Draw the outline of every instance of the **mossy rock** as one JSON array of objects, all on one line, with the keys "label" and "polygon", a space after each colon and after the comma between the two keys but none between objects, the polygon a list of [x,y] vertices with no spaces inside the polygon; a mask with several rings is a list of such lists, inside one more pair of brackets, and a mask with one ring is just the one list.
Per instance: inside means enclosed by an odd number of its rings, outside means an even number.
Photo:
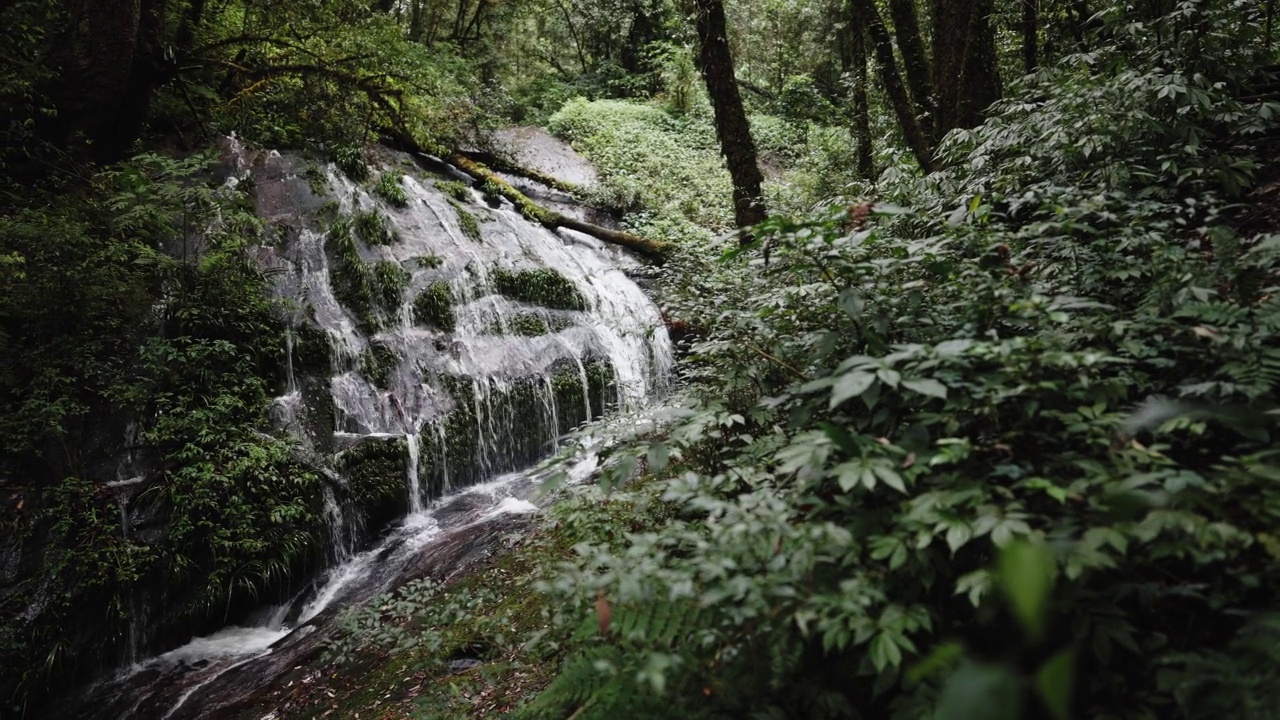
[{"label": "mossy rock", "polygon": [[407,511],[408,499],[406,484],[407,450],[405,438],[365,438],[353,447],[338,454],[335,458],[335,468],[347,481],[352,502],[359,508],[365,519],[366,531],[374,536],[384,527]]},{"label": "mossy rock", "polygon": [[380,174],[373,188],[373,193],[394,207],[401,208],[408,207],[408,197],[403,185],[403,172],[392,170]]},{"label": "mossy rock", "polygon": [[373,343],[362,355],[360,359],[361,372],[379,388],[389,389],[391,377],[399,363],[400,359],[390,347],[381,343]]},{"label": "mossy rock", "polygon": [[570,327],[572,324],[568,319],[556,316],[544,316],[538,313],[528,312],[510,316],[501,321],[496,321],[489,329],[490,334],[535,337],[555,333]]},{"label": "mossy rock", "polygon": [[326,242],[326,250],[331,259],[330,275],[335,298],[352,313],[363,330],[376,331],[382,328],[386,317],[394,315],[402,300],[402,296],[411,279],[410,273],[397,263],[386,261],[367,263],[360,256],[351,220],[341,218],[333,224]]},{"label": "mossy rock", "polygon": [[459,227],[463,234],[475,242],[481,242],[483,239],[479,225],[479,222],[474,214],[465,209],[461,204],[451,199],[450,202],[456,211]]},{"label": "mossy rock", "polygon": [[469,202],[472,198],[469,186],[463,182],[455,181],[437,181],[434,186],[452,200],[461,203]]},{"label": "mossy rock", "polygon": [[293,333],[293,351],[295,372],[312,373],[328,373],[331,367],[332,347],[330,336],[319,325],[309,320],[305,320],[289,330]]},{"label": "mossy rock", "polygon": [[556,270],[549,268],[513,271],[505,269],[496,269],[492,275],[495,289],[501,294],[512,299],[553,309],[574,310],[586,310],[586,299],[574,283]]},{"label": "mossy rock", "polygon": [[428,326],[447,332],[452,332],[456,326],[456,318],[452,291],[448,283],[436,281],[423,290],[414,301],[413,308],[414,322],[419,325]]},{"label": "mossy rock", "polygon": [[391,228],[385,216],[375,210],[356,212],[352,219],[352,225],[357,237],[368,245],[390,245],[399,240],[397,233]]}]

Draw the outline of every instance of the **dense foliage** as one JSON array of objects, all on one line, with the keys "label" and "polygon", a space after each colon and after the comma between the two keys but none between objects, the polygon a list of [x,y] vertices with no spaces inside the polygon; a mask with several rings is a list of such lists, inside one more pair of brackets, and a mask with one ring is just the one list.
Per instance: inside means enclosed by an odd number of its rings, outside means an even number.
[{"label": "dense foliage", "polygon": [[[516,717],[601,717],[1275,717],[1280,493],[1273,437],[1280,370],[1276,186],[1280,115],[1271,1],[1165,0],[1047,3],[1022,0],[727,0],[727,32],[773,219],[734,237],[733,187],[704,85],[690,6],[668,0],[377,0],[84,3],[19,0],[0,13],[0,489],[7,537],[0,598],[0,713],[18,708],[127,655],[141,607],[167,608],[150,623],[166,643],[243,614],[264,597],[290,589],[318,562],[323,479],[289,441],[268,434],[270,399],[283,387],[284,315],[254,254],[275,238],[253,212],[251,183],[224,182],[203,150],[222,136],[315,153],[396,209],[409,203],[401,170],[370,171],[374,141],[439,154],[490,148],[489,128],[540,121],[596,165],[601,182],[577,193],[620,215],[624,229],[675,246],[654,287],[685,342],[681,391],[652,423],[593,426],[569,449],[602,453],[601,483],[572,489],[504,570],[520,582],[417,583],[348,616],[330,659],[411,656],[450,688],[455,654],[484,654]],[[414,289],[399,263],[364,260],[359,249],[397,243],[382,214],[360,212],[332,219],[326,240],[338,299],[371,334],[409,303],[414,324],[451,331],[459,319],[447,281]],[[337,470],[355,478],[380,527],[398,511],[401,446],[387,443],[347,453]],[[554,270],[492,271],[499,293],[543,308],[584,309],[582,293]],[[463,234],[478,244],[495,231],[466,183],[441,180]],[[139,538],[125,530],[115,485],[143,467],[148,491],[127,500],[155,520]],[[356,362],[380,387],[388,386],[395,354],[376,342]],[[491,332],[536,336],[558,331],[551,314],[526,314]],[[428,690],[431,716],[458,710],[458,698]],[[578,375],[554,380],[556,393],[580,393]],[[591,383],[606,385],[608,367],[592,363]],[[328,340],[308,346],[325,366]]]}]

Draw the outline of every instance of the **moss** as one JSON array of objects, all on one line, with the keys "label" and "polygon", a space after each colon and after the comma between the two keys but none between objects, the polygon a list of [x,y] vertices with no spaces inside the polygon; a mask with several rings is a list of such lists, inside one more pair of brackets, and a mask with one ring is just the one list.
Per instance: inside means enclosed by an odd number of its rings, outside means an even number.
[{"label": "moss", "polygon": [[531,312],[517,314],[507,318],[503,321],[495,321],[489,329],[490,334],[504,334],[527,337],[533,337],[545,335],[561,331],[572,324],[568,319],[556,316],[545,317],[536,313]]},{"label": "moss", "polygon": [[483,240],[477,218],[456,201],[451,199],[450,203],[455,209],[460,229],[462,233],[472,240],[478,242]]},{"label": "moss", "polygon": [[361,182],[368,178],[369,169],[365,160],[363,147],[355,146],[334,148],[330,153],[331,158],[335,164],[347,177],[356,182]]},{"label": "moss", "polygon": [[356,236],[368,245],[389,245],[399,240],[398,234],[392,229],[384,216],[375,210],[374,211],[360,212],[355,213],[351,221]]},{"label": "moss", "polygon": [[602,416],[606,411],[616,408],[620,401],[619,393],[614,370],[612,366],[606,359],[594,358],[584,362],[588,384],[588,393],[592,408],[593,417]]},{"label": "moss", "polygon": [[387,439],[368,439],[341,453],[335,459],[335,469],[347,480],[351,498],[365,517],[367,533],[375,534],[388,523],[401,515],[407,508],[407,494],[405,488],[405,472],[407,460],[407,449],[404,438]]},{"label": "moss", "polygon": [[416,324],[433,327],[446,332],[451,332],[455,329],[456,321],[452,291],[447,282],[435,282],[423,290],[414,301],[413,308],[414,320]]},{"label": "moss", "polygon": [[329,200],[320,205],[317,211],[317,217],[331,221],[335,221],[341,216],[341,205],[335,200]]},{"label": "moss", "polygon": [[323,195],[327,189],[328,185],[327,179],[322,171],[314,164],[308,167],[304,174],[304,176],[312,193],[316,195]]},{"label": "moss", "polygon": [[469,186],[463,182],[455,181],[437,181],[434,186],[454,201],[463,203],[471,201],[472,197]]},{"label": "moss", "polygon": [[392,170],[380,174],[373,188],[373,193],[394,207],[401,208],[408,207],[408,197],[402,184],[403,172]]},{"label": "moss", "polygon": [[443,258],[433,253],[426,255],[413,257],[409,260],[419,268],[433,269],[439,267],[444,264]]},{"label": "moss", "polygon": [[384,389],[389,388],[391,376],[399,363],[400,359],[390,347],[381,343],[373,343],[362,355],[360,359],[361,372],[378,387]]},{"label": "moss", "polygon": [[304,320],[292,329],[294,340],[293,348],[295,369],[305,372],[327,373],[331,366],[332,348],[330,336],[312,320]]},{"label": "moss", "polygon": [[556,270],[548,268],[513,272],[505,269],[497,269],[492,276],[496,290],[501,294],[513,299],[554,309],[575,310],[584,310],[586,306],[585,299],[575,284]]},{"label": "moss", "polygon": [[336,299],[354,314],[359,325],[368,332],[383,328],[383,318],[394,313],[400,304],[403,293],[410,281],[410,274],[398,264],[387,261],[367,263],[360,258],[350,219],[340,218],[332,227],[326,242],[326,250],[331,258],[330,277]]}]

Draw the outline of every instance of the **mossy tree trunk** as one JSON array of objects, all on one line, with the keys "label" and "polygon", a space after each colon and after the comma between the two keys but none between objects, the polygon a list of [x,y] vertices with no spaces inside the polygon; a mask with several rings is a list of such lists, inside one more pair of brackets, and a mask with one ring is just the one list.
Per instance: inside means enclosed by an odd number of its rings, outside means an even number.
[{"label": "mossy tree trunk", "polygon": [[931,141],[936,140],[933,131],[933,103],[934,89],[930,77],[930,69],[921,35],[915,0],[890,0],[888,4],[898,48],[902,56],[907,85],[916,110],[917,118],[923,132]]},{"label": "mossy tree trunk", "polygon": [[[718,139],[733,182],[733,200],[736,225],[746,227],[765,221],[767,213],[761,190],[763,177],[758,165],[757,154],[735,75],[732,56],[727,38],[725,12],[721,0],[694,0],[699,63],[713,108]],[[744,235],[743,241],[751,239]]]},{"label": "mossy tree trunk", "polygon": [[72,0],[55,4],[50,19],[65,18],[65,30],[52,36],[54,45],[48,51],[49,64],[56,73],[47,91],[58,113],[49,122],[44,134],[52,144],[72,150],[72,156],[83,154],[101,163],[121,159],[140,132],[155,88],[165,71],[165,0],[104,1],[100,0]]},{"label": "mossy tree trunk", "polygon": [[1038,4],[1039,0],[1021,0],[1021,17],[1020,28],[1022,36],[1022,51],[1024,70],[1028,74],[1034,72],[1038,66]]},{"label": "mossy tree trunk", "polygon": [[985,109],[1001,97],[1001,84],[998,70],[994,34],[990,21],[995,0],[932,0],[932,37],[936,107],[935,134],[939,139],[952,129],[973,127],[981,123]]},{"label": "mossy tree trunk", "polygon": [[488,189],[511,201],[523,216],[551,230],[565,228],[581,232],[603,241],[622,246],[659,263],[665,261],[668,247],[665,243],[649,240],[633,234],[603,227],[572,218],[539,205],[517,190],[488,168],[458,152],[449,157],[448,161],[486,185]]},{"label": "mossy tree trunk", "polygon": [[[859,176],[868,180],[874,178],[874,167],[870,129],[869,86],[868,60],[866,42],[866,30],[861,23],[844,23],[838,36],[842,71],[853,79],[851,98],[852,102],[852,128],[855,141],[858,172]],[[845,10],[851,16],[852,12]]]}]

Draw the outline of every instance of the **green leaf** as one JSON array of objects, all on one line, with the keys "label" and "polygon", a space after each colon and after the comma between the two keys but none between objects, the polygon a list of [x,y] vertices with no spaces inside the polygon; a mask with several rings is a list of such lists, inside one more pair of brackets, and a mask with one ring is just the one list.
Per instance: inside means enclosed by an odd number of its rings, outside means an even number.
[{"label": "green leaf", "polygon": [[1035,678],[1035,687],[1045,705],[1057,720],[1069,720],[1069,707],[1074,677],[1074,651],[1068,648],[1060,651],[1051,657],[1038,671]]},{"label": "green leaf", "polygon": [[669,449],[665,443],[656,443],[649,446],[646,457],[650,472],[659,473],[666,467],[669,457]]},{"label": "green leaf", "polygon": [[833,409],[848,399],[859,395],[866,391],[875,381],[875,375],[861,371],[854,371],[841,376],[834,385],[829,403],[829,408]]},{"label": "green leaf", "polygon": [[1051,552],[1045,546],[1023,542],[1014,542],[1005,546],[1000,553],[998,564],[998,575],[1001,587],[1016,617],[1031,640],[1039,640],[1044,634],[1046,603],[1052,587],[1056,568]]},{"label": "green leaf", "polygon": [[966,661],[952,675],[943,689],[933,716],[934,720],[1015,720],[1019,717],[1022,703],[1022,696],[1018,676],[1006,666]]},{"label": "green leaf", "polygon": [[919,379],[905,380],[901,383],[904,387],[917,393],[942,399],[946,399],[947,395],[947,387],[935,379]]}]

